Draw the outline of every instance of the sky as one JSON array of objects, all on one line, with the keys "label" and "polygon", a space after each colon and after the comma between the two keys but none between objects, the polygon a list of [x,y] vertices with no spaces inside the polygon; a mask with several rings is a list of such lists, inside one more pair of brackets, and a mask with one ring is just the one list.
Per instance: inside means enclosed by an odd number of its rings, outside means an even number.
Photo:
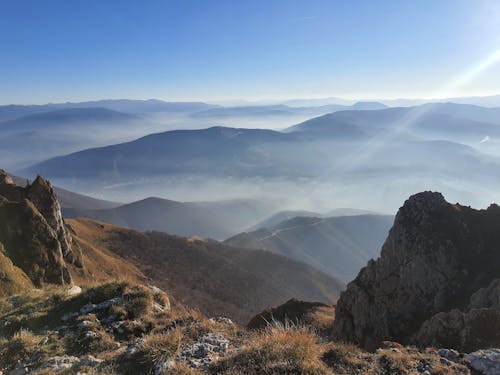
[{"label": "sky", "polygon": [[336,1],[210,0],[149,1],[114,0],[0,0],[0,104],[17,104],[77,101],[111,98],[218,101],[239,99],[252,100],[329,97],[333,96],[354,99],[396,98],[427,98],[499,94],[500,87],[500,0],[488,0]]}]

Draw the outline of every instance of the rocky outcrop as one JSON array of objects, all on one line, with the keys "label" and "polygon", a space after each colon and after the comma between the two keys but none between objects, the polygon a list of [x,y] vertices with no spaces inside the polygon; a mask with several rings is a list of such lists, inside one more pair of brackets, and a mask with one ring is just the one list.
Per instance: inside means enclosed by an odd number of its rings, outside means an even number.
[{"label": "rocky outcrop", "polygon": [[35,285],[40,286],[45,283],[70,284],[72,279],[67,266],[68,263],[80,268],[83,266],[81,253],[77,247],[73,248],[70,234],[63,222],[60,206],[51,184],[40,176],[24,187],[16,186],[6,172],[0,170],[0,240],[5,246],[4,254],[10,258],[14,265],[22,269]]},{"label": "rocky outcrop", "polygon": [[499,286],[493,280],[500,277],[500,207],[492,204],[487,210],[476,210],[457,204],[449,204],[440,193],[424,192],[410,197],[399,211],[388,237],[383,246],[380,258],[369,262],[341,295],[337,305],[334,335],[340,339],[357,343],[368,349],[373,350],[386,340],[408,343],[428,344],[431,333],[441,335],[440,342],[446,342],[446,347],[474,350],[484,347],[496,339],[483,330],[491,320],[496,321],[498,299],[493,291]]},{"label": "rocky outcrop", "polygon": [[307,320],[307,315],[314,312],[317,309],[321,307],[327,307],[328,305],[318,302],[312,302],[302,301],[295,299],[291,299],[279,306],[265,310],[253,317],[247,325],[247,328],[252,329],[261,329],[276,323],[287,324],[295,324],[304,323],[304,320]]},{"label": "rocky outcrop", "polygon": [[479,348],[485,348],[494,347],[500,345],[500,309],[499,305],[500,297],[500,279],[496,279],[486,288],[482,288],[472,295],[470,300],[470,304],[465,312],[455,309],[448,312],[442,312],[435,315],[423,323],[415,337],[411,340],[420,346],[449,347],[453,347],[464,352],[469,352]]}]

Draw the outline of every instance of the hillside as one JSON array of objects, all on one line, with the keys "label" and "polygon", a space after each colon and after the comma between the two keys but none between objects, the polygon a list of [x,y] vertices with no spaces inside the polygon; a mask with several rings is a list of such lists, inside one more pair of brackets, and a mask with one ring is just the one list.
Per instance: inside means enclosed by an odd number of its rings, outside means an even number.
[{"label": "hillside", "polygon": [[230,245],[248,248],[259,248],[289,257],[306,263],[346,282],[352,279],[357,273],[370,259],[378,257],[381,245],[386,237],[393,220],[393,216],[375,215],[359,215],[353,216],[324,218],[310,217],[296,217],[282,222],[269,228],[262,228],[252,232],[242,233],[226,240],[225,243]]},{"label": "hillside", "polygon": [[[62,220],[60,205],[51,184],[40,176],[25,187],[16,186],[4,171],[0,174],[0,320],[0,371],[11,374],[63,374],[80,372],[100,374],[277,374],[418,374],[424,370],[432,374],[489,374],[497,368],[497,349],[474,350],[498,345],[498,259],[495,249],[500,208],[495,205],[480,211],[458,205],[449,205],[438,193],[422,193],[410,198],[399,212],[379,260],[371,262],[350,285],[336,307],[293,299],[291,295],[332,304],[342,284],[308,266],[265,251],[241,249],[194,238],[188,239],[155,232],[140,232],[86,219]],[[342,341],[354,341],[349,329],[373,335],[383,331],[387,322],[387,306],[391,306],[391,327],[409,329],[404,319],[415,321],[412,312],[419,309],[429,316],[414,336],[406,330],[400,341],[417,343],[422,349],[384,341],[374,353]],[[366,311],[378,316],[371,322],[373,329],[365,330],[360,324]],[[404,298],[415,276],[422,293],[414,292],[410,303]],[[443,344],[463,351],[427,348]],[[396,283],[398,273],[400,282],[393,293],[384,289]],[[237,323],[249,324],[247,329],[220,315],[235,317]],[[364,294],[383,287],[382,292],[367,298]],[[451,302],[456,309],[443,312],[449,307],[443,301]],[[365,277],[372,277],[366,285],[359,285]],[[302,223],[304,217],[290,220]],[[393,245],[404,247],[394,252]]]},{"label": "hillside", "polygon": [[14,292],[28,286],[87,284],[93,282],[121,278],[136,282],[148,279],[167,289],[179,300],[210,315],[226,315],[243,323],[261,310],[296,296],[303,298],[310,296],[316,300],[331,303],[335,301],[343,287],[341,282],[308,266],[268,252],[233,248],[216,242],[182,238],[157,232],[141,232],[83,219],[63,220],[60,205],[51,184],[40,176],[32,183],[24,187],[16,186],[7,174],[1,170],[0,178],[0,242],[3,246],[1,265],[5,278],[0,278],[1,288]]},{"label": "hillside", "polygon": [[188,306],[198,308],[209,316],[223,315],[228,316],[240,322],[244,322],[264,308],[281,303],[294,296],[304,299],[309,298],[327,303],[334,302],[343,286],[341,282],[313,268],[281,256],[264,251],[240,249],[222,245],[217,242],[183,238],[156,232],[145,233],[84,219],[69,219],[68,223],[74,232],[75,238],[97,249],[102,249],[130,262],[161,287],[168,291],[177,299]]}]

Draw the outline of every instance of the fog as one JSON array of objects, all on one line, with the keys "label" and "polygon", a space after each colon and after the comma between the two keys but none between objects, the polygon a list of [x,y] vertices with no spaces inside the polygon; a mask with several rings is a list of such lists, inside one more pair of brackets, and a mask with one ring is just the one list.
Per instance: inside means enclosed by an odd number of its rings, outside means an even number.
[{"label": "fog", "polygon": [[[55,156],[64,155],[81,150],[132,141],[149,134],[181,129],[205,129],[216,125],[244,129],[284,129],[308,119],[312,115],[265,108],[247,116],[241,109],[224,111],[185,113],[151,112],[120,121],[46,123],[43,127],[27,123],[0,127],[0,157],[2,167],[30,178],[41,172],[57,186],[98,198],[126,203],[154,196],[179,201],[215,201],[233,199],[257,199],[281,210],[306,210],[324,213],[339,207],[357,208],[393,215],[410,195],[426,190],[441,191],[449,201],[482,208],[499,201],[500,168],[499,133],[500,125],[478,122],[474,116],[496,120],[496,112],[459,107],[464,118],[460,119],[447,115],[458,108],[446,104],[442,107],[425,106],[409,111],[405,109],[337,112],[334,117],[321,117],[300,131],[283,133],[242,131],[232,130],[194,133],[172,138],[169,134],[116,147],[53,159],[47,164],[32,165]],[[436,108],[441,108],[442,112],[434,114]]]}]

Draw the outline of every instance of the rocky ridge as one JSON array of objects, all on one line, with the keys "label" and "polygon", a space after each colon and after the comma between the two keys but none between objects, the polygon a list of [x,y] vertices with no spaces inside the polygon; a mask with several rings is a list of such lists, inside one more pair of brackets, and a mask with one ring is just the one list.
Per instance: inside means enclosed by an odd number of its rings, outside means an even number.
[{"label": "rocky ridge", "polygon": [[498,308],[500,268],[500,207],[492,204],[487,210],[477,210],[457,204],[449,204],[440,193],[424,192],[410,197],[400,209],[388,237],[383,246],[380,258],[369,262],[341,295],[336,308],[336,318],[333,331],[336,338],[356,343],[367,349],[374,350],[387,340],[409,344],[441,346],[467,351],[471,351],[500,345],[500,312]]},{"label": "rocky ridge", "polygon": [[17,186],[5,171],[0,170],[0,241],[4,248],[3,254],[9,258],[15,266],[19,267],[36,286],[40,286],[45,283],[56,284],[72,284],[72,277],[68,269],[67,263],[82,269],[83,265],[81,253],[77,247],[73,247],[71,236],[63,221],[60,206],[51,184],[40,176],[24,187]]}]

